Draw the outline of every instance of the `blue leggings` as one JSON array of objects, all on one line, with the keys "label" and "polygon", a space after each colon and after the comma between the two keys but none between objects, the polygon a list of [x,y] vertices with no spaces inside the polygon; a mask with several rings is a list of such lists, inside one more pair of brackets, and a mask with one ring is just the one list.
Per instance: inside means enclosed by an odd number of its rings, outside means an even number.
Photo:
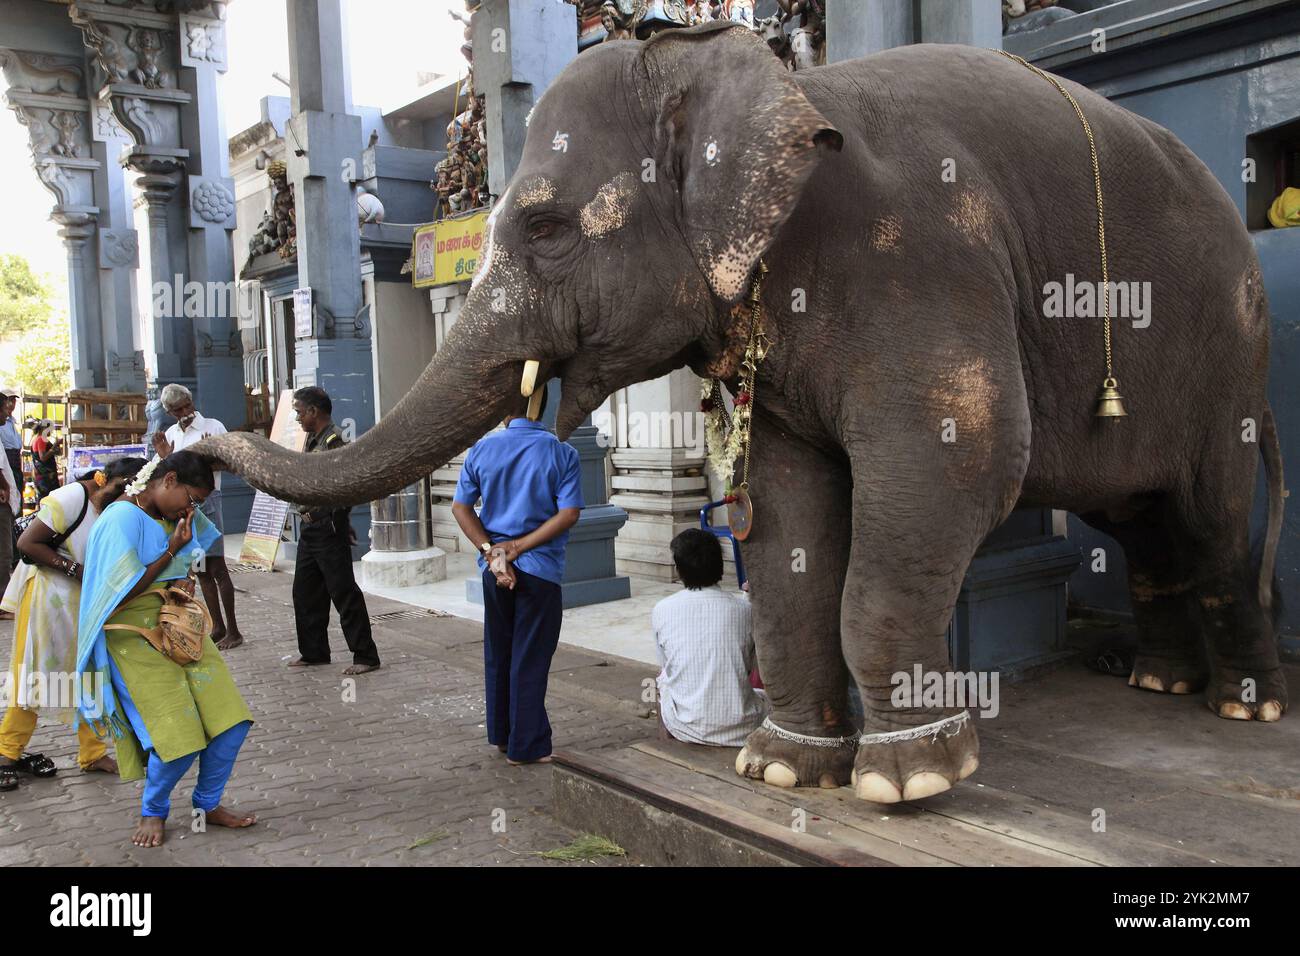
[{"label": "blue leggings", "polygon": [[207,813],[218,807],[226,784],[233,770],[235,759],[251,725],[251,721],[244,721],[231,727],[211,740],[203,750],[188,754],[171,761],[163,761],[153,749],[149,751],[142,805],[142,816],[166,818],[169,814],[171,792],[193,763],[199,757],[198,777],[192,796],[193,806]]}]

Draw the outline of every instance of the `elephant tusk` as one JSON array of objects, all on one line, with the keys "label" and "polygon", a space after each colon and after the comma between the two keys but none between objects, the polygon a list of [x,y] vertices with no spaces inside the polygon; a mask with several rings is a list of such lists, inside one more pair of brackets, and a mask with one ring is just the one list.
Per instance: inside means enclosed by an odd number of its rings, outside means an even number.
[{"label": "elephant tusk", "polygon": [[521,395],[525,397],[531,397],[534,393],[536,380],[539,370],[540,364],[538,360],[527,360],[524,365],[521,383]]},{"label": "elephant tusk", "polygon": [[526,414],[527,419],[531,421],[537,421],[540,417],[540,404],[545,390],[537,390],[530,395]]}]

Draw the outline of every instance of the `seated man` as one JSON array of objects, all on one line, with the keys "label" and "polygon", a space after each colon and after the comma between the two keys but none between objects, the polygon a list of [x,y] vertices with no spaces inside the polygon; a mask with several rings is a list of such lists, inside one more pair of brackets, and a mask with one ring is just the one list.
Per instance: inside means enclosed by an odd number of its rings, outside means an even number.
[{"label": "seated man", "polygon": [[749,675],[754,668],[754,648],[750,627],[751,611],[747,598],[719,587],[723,572],[721,545],[715,535],[701,529],[690,529],[677,535],[671,543],[673,558],[685,589],[657,603],[652,613],[652,625],[662,670],[658,678],[661,722],[670,735],[684,742],[719,746],[742,746],[748,734],[760,726],[769,708],[765,695],[751,687]]}]

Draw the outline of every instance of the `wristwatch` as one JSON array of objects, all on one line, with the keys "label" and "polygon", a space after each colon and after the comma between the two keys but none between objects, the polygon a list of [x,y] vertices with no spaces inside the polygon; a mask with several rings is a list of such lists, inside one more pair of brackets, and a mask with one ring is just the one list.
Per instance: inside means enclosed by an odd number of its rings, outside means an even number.
[{"label": "wristwatch", "polygon": [[490,554],[492,549],[492,545],[490,541],[481,544],[479,547],[481,551],[485,556]]}]

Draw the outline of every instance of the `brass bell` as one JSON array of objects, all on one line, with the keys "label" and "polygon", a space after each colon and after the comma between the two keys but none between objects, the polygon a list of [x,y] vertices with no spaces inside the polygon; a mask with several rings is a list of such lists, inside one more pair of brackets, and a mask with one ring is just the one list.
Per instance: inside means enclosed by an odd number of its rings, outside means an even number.
[{"label": "brass bell", "polygon": [[1122,397],[1117,390],[1117,380],[1111,376],[1104,379],[1095,416],[1099,418],[1111,418],[1128,417],[1123,405]]}]

